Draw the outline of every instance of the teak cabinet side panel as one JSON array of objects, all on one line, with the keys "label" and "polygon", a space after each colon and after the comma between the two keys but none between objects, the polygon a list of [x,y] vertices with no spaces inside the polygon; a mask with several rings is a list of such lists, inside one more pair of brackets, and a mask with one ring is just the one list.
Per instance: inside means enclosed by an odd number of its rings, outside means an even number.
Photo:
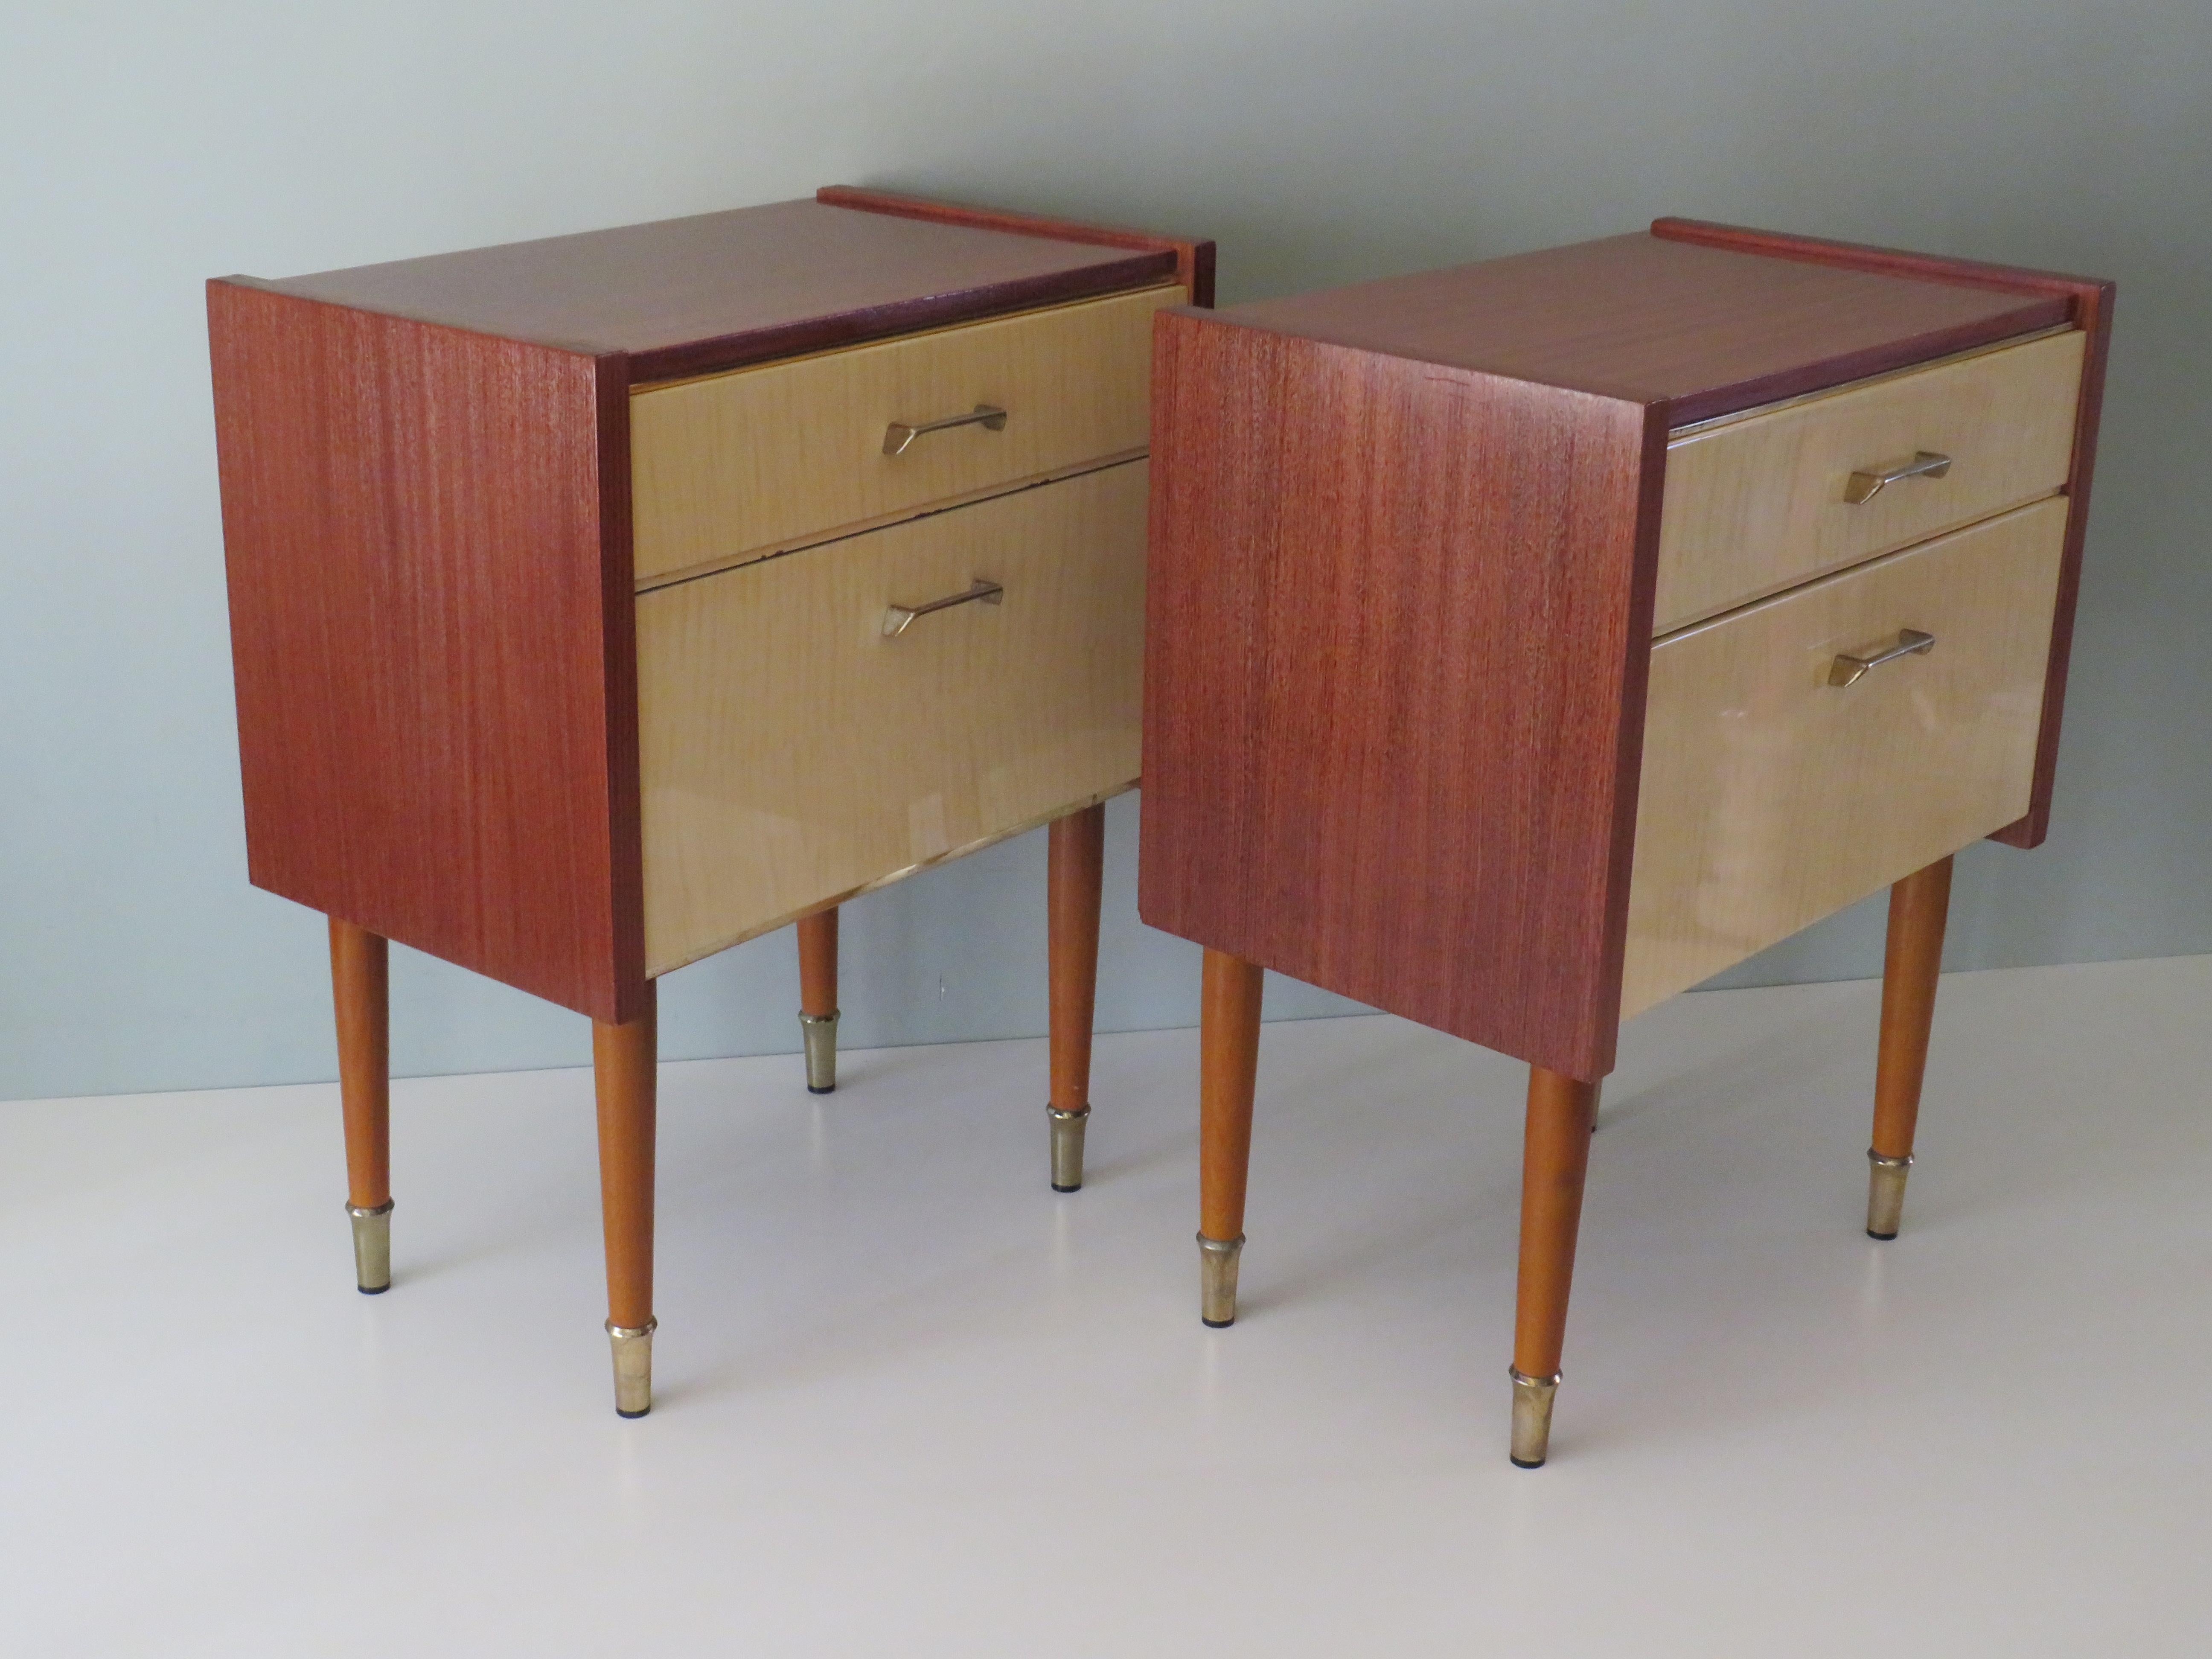
[{"label": "teak cabinet side panel", "polygon": [[1595,1079],[1613,1066],[1665,435],[1663,410],[1165,313],[1157,331],[1139,909],[1151,924],[1570,1075]]},{"label": "teak cabinet side panel", "polygon": [[605,1021],[633,1018],[645,995],[638,872],[634,644],[629,539],[626,362],[355,311],[222,279],[209,284],[210,324],[250,873],[256,884]]}]

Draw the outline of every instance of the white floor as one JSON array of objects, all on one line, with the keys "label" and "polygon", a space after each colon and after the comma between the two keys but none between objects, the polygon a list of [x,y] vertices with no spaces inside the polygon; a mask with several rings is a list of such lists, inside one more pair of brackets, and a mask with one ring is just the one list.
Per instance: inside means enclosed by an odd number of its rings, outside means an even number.
[{"label": "white floor", "polygon": [[588,1074],[561,1073],[413,1081],[395,1090],[396,1287],[380,1298],[352,1291],[333,1086],[1,1106],[0,1650],[22,1655],[1480,1655],[1528,1644],[1561,1656],[2199,1655],[2212,1650],[2212,958],[1952,976],[1945,981],[1905,1237],[1877,1246],[1860,1231],[1876,995],[1869,983],[1680,998],[1629,1029],[1597,1138],[1552,1464],[1518,1472],[1504,1454],[1521,1073],[1494,1055],[1382,1017],[1271,1026],[1264,1047],[1241,1323],[1213,1333],[1195,1318],[1194,1032],[1109,1037],[1098,1044],[1090,1187],[1061,1198],[1046,1188],[1041,1042],[981,1044],[848,1055],[836,1096],[809,1097],[793,1058],[675,1064],[663,1069],[657,1408],[633,1424],[610,1409]]}]

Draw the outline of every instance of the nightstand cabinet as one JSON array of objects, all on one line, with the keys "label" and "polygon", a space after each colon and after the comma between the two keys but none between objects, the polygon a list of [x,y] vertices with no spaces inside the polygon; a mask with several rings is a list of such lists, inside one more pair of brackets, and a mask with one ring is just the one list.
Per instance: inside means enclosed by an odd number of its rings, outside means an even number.
[{"label": "nightstand cabinet", "polygon": [[209,284],[209,307],[251,878],[329,915],[358,1284],[372,1292],[390,1284],[386,953],[394,938],[592,1018],[617,1407],[635,1416],[650,1406],[656,976],[784,924],[797,923],[808,1086],[834,1088],[839,902],[1029,828],[1050,824],[1051,1180],[1080,1186],[1097,953],[1103,805],[1139,775],[1151,329],[1163,307],[1211,303],[1212,245],[833,187],[812,199],[270,283],[235,276]]},{"label": "nightstand cabinet", "polygon": [[2033,847],[2046,830],[2112,295],[2109,283],[1668,219],[1644,234],[1224,311],[1163,313],[1156,355],[1139,906],[1146,921],[1206,946],[1201,1073],[1201,1311],[1212,1324],[1233,1320],[1262,969],[1275,969],[1530,1062],[1514,1395],[1514,1460],[1545,1458],[1591,1126],[1621,1021],[1887,885],[1893,889],[1868,1231],[1894,1235],[1909,1163],[1954,853],[1982,836]]}]

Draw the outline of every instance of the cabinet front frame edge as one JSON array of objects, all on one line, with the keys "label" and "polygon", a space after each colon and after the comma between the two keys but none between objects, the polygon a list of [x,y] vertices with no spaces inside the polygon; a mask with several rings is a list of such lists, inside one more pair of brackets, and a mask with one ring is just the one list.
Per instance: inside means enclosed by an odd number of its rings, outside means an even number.
[{"label": "cabinet front frame edge", "polygon": [[612,946],[613,1024],[624,1024],[641,1017],[652,1004],[645,952],[642,815],[629,422],[632,364],[626,353],[595,355],[604,658]]}]

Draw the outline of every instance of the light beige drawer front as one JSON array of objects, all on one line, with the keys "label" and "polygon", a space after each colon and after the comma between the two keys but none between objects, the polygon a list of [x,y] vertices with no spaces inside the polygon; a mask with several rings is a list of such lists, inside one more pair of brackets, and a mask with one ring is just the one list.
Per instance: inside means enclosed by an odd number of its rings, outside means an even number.
[{"label": "light beige drawer front", "polygon": [[[1152,316],[1162,307],[1183,301],[1185,290],[1170,285],[639,392],[630,400],[635,572],[641,585],[679,571],[735,563],[945,502],[1144,450],[1148,439]],[[1002,425],[955,425],[915,434],[899,454],[885,453],[887,430],[972,413],[979,404],[1005,410]]]},{"label": "light beige drawer front", "polygon": [[[1670,444],[1667,458],[1654,628],[1655,635],[1836,569],[2053,493],[2069,477],[2085,336],[2073,331],[1881,379],[1689,434]],[[1923,454],[1949,457],[1946,474],[1899,478],[1857,504],[1846,499],[1854,472],[1879,477]]]},{"label": "light beige drawer front", "polygon": [[[640,595],[638,624],[646,939],[648,973],[665,971],[841,897],[1129,787],[1139,775],[1147,465],[1139,459]],[[916,617],[898,637],[884,636],[886,611],[967,592],[979,578],[1002,585],[1000,603],[969,602]]]},{"label": "light beige drawer front", "polygon": [[[1659,641],[1654,647],[1630,898],[1622,1015],[1635,1013],[2021,817],[2029,803],[2067,503],[2051,498]],[[1865,656],[1898,644],[1904,629],[1935,635],[1933,647],[1875,666],[1848,688],[1828,683],[1838,655]]]}]

